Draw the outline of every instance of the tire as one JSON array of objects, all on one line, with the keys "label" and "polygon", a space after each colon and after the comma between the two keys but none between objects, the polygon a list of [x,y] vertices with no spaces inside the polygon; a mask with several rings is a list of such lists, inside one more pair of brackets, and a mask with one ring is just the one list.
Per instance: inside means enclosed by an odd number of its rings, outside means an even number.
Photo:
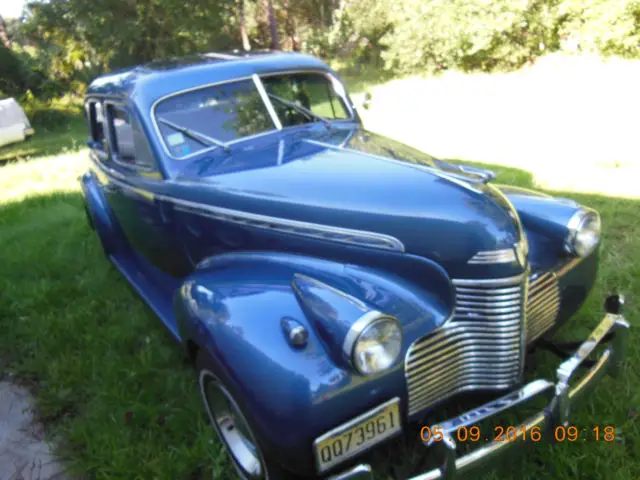
[{"label": "tire", "polygon": [[206,414],[219,439],[224,446],[239,478],[243,480],[302,480],[303,477],[296,476],[285,470],[265,453],[266,449],[257,440],[253,423],[238,395],[234,394],[232,388],[224,382],[211,358],[202,350],[198,352],[195,364],[201,396]]}]

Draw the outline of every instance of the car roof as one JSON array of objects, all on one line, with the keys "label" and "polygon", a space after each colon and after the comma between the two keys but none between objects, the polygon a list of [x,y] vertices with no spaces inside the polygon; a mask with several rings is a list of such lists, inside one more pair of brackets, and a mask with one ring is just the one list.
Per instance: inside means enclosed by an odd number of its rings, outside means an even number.
[{"label": "car roof", "polygon": [[214,52],[152,62],[97,77],[88,87],[87,96],[105,96],[123,99],[130,98],[144,108],[150,108],[155,101],[172,93],[205,85],[249,77],[254,74],[261,74],[284,71],[309,70],[322,70],[334,73],[324,62],[310,55],[292,52],[256,52],[248,53],[236,51],[232,52]]}]

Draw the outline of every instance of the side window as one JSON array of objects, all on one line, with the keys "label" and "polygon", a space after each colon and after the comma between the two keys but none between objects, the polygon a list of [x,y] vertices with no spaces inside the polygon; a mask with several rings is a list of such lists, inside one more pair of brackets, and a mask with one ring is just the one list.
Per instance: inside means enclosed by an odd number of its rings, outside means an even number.
[{"label": "side window", "polygon": [[89,128],[90,138],[94,143],[96,148],[106,152],[107,148],[105,136],[104,121],[102,114],[102,110],[99,103],[95,101],[87,102],[86,108],[86,112]]},{"label": "side window", "polygon": [[128,112],[122,107],[111,104],[107,104],[107,111],[112,140],[113,155],[114,159],[126,163],[135,163],[135,150],[133,140],[133,134]]},{"label": "side window", "polygon": [[153,156],[143,132],[134,116],[125,107],[112,104],[107,104],[107,109],[110,128],[112,136],[113,152],[113,158],[117,161],[134,166],[149,168],[154,166]]},{"label": "side window", "polygon": [[349,119],[349,112],[335,91],[331,81],[325,75],[317,73],[293,73],[260,77],[284,127],[300,123],[300,115],[292,115],[285,101],[295,103],[319,115],[329,119]]}]

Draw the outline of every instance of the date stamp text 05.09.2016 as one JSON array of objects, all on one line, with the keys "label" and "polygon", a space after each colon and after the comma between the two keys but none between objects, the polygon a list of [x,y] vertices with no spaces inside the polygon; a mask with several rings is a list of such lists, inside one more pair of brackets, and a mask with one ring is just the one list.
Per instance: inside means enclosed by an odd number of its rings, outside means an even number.
[{"label": "date stamp text 05.09.2016", "polygon": [[[552,432],[543,431],[539,426],[528,429],[522,426],[497,426],[481,428],[480,426],[459,426],[453,436],[454,440],[461,442],[504,441],[508,442],[519,440],[537,442],[550,439],[543,436],[550,435],[555,442],[600,441],[609,443],[615,441],[615,428],[611,426],[594,426],[588,427],[566,426],[561,425],[554,428]],[[438,425],[429,427],[425,426],[421,428],[420,437],[423,442],[438,442],[444,440],[444,431]]]}]

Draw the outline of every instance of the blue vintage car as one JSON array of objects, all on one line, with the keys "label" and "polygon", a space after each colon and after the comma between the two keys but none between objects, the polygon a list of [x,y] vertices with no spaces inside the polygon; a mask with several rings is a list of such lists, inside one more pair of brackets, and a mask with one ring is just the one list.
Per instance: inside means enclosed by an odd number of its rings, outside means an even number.
[{"label": "blue vintage car", "polygon": [[[629,326],[620,312],[621,297],[609,297],[604,315],[588,338],[574,347],[557,369],[557,378],[522,382],[527,355],[535,346],[552,346],[547,337],[581,307],[592,287],[597,272],[600,231],[599,214],[574,202],[518,188],[492,184],[492,172],[442,161],[393,140],[366,131],[338,75],[319,59],[296,53],[227,54],[213,53],[140,66],[98,78],[88,88],[85,105],[90,134],[90,169],[80,178],[89,223],[96,231],[107,257],[147,302],[196,367],[204,406],[241,479],[328,477],[338,479],[369,477],[372,470],[360,454],[398,435],[415,423],[429,426],[430,438],[423,438],[425,452],[435,451],[443,463],[413,479],[455,478],[500,457],[533,434],[567,423],[571,406],[607,373],[614,374],[622,361]],[[539,396],[548,397],[548,407],[516,428],[525,434],[506,441],[494,440],[465,455],[455,454],[459,431]],[[434,409],[455,397],[477,398],[477,392],[493,394],[492,400],[454,418],[434,418]]]}]

